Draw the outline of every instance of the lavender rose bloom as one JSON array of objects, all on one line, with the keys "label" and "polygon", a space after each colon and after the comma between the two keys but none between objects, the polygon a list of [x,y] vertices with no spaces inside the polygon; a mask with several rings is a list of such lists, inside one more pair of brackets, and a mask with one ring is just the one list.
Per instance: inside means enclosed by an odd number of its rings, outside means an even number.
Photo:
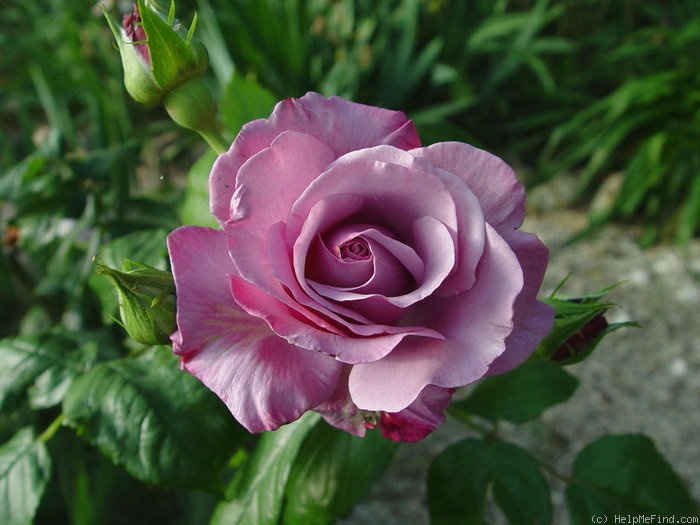
[{"label": "lavender rose bloom", "polygon": [[308,93],[303,98],[280,101],[270,117],[246,124],[229,150],[216,160],[210,178],[211,208],[222,229],[184,226],[170,234],[168,244],[177,292],[177,331],[171,339],[182,366],[222,398],[236,419],[252,433],[274,429],[313,409],[334,426],[359,435],[376,425],[392,440],[418,441],[440,424],[454,390],[486,376],[506,372],[524,361],[552,327],[552,309],[536,300],[549,252],[536,236],[517,230],[524,218],[524,191],[511,168],[495,156],[466,144],[453,142],[421,147],[414,125],[401,113]]}]

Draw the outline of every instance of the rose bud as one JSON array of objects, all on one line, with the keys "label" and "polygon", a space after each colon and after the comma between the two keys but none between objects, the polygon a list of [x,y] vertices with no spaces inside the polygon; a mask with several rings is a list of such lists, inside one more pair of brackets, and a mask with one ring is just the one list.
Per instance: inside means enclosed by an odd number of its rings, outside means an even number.
[{"label": "rose bud", "polygon": [[97,273],[105,274],[113,280],[118,293],[120,314],[123,325],[130,337],[143,344],[167,344],[170,336],[176,330],[175,315],[175,289],[172,274],[133,261],[125,260],[124,271],[117,270],[97,262]]},{"label": "rose bud", "polygon": [[595,315],[576,332],[570,335],[566,341],[551,354],[550,359],[561,364],[567,364],[579,361],[594,349],[600,339],[602,338],[609,326],[604,314],[606,310]]},{"label": "rose bud", "polygon": [[159,102],[163,97],[188,81],[201,76],[208,69],[208,58],[206,50],[202,44],[192,37],[196,23],[196,16],[189,31],[185,31],[181,24],[174,19],[174,4],[172,4],[166,20],[149,2],[138,0],[133,12],[124,16],[121,28],[108,15],[106,18],[115,36],[121,56],[124,69],[124,81],[127,91],[136,101],[148,105],[153,105]]}]

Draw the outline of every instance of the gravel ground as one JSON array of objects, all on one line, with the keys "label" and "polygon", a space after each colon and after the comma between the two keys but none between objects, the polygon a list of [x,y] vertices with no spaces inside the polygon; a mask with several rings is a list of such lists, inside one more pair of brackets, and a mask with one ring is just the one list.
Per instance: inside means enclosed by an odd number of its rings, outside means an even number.
[{"label": "gravel ground", "polygon": [[[585,224],[585,215],[579,212],[557,209],[550,202],[546,199],[531,199],[540,210],[532,213],[523,229],[537,233],[551,249],[551,260],[543,288],[543,295],[547,295],[566,276],[571,275],[563,291],[569,294],[592,292],[615,283],[625,281],[606,296],[620,306],[609,312],[608,319],[612,322],[635,320],[642,328],[625,328],[608,336],[589,359],[568,369],[580,379],[580,386],[571,400],[548,411],[538,420],[524,425],[505,428],[504,435],[547,461],[560,472],[570,472],[572,461],[581,448],[603,434],[644,433],[654,440],[658,448],[686,483],[693,497],[700,501],[700,360],[700,324],[697,313],[700,308],[700,240],[685,248],[664,245],[643,250],[636,243],[638,232],[632,227],[610,226],[595,236],[573,245],[565,245],[565,241]],[[402,446],[389,469],[364,500],[340,524],[345,525],[416,525],[429,523],[425,500],[425,476],[432,458],[448,444],[468,436],[458,423],[449,421],[420,444]],[[554,523],[567,523],[562,486],[553,480]],[[503,521],[496,515],[495,523]]]}]

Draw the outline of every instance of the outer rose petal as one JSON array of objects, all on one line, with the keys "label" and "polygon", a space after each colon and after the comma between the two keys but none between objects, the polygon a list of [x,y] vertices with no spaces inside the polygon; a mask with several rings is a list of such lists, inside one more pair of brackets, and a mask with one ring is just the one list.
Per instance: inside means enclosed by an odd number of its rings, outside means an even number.
[{"label": "outer rose petal", "polygon": [[383,412],[380,416],[380,426],[382,434],[387,438],[396,441],[419,442],[445,421],[445,411],[451,400],[453,389],[446,389],[430,385],[423,390],[415,401],[405,409],[397,413],[389,413]]},{"label": "outer rose petal", "polygon": [[314,411],[320,413],[327,422],[335,427],[358,436],[364,437],[367,428],[363,414],[352,401],[348,388],[348,377],[351,367],[347,364],[344,368],[343,377],[339,382],[336,392],[322,404],[314,408]]},{"label": "outer rose petal", "polygon": [[516,255],[523,269],[524,281],[524,287],[514,306],[514,329],[506,341],[507,350],[492,363],[487,375],[494,375],[504,373],[514,368],[526,360],[545,336],[551,331],[554,320],[554,312],[550,306],[536,300],[537,294],[541,286],[548,260],[548,249],[535,235],[517,230],[513,230],[504,237]]},{"label": "outer rose petal", "polygon": [[286,131],[274,139],[271,145],[258,153],[241,167],[237,175],[230,220],[238,223],[242,218],[251,222],[246,227],[262,234],[274,223],[287,220],[288,215],[295,201],[304,191],[327,167],[335,158],[332,150],[310,135]]},{"label": "outer rose petal", "polygon": [[523,223],[525,196],[523,185],[518,181],[513,169],[501,159],[487,152],[464,143],[452,142],[442,142],[427,147],[409,151],[414,156],[427,158],[436,166],[463,179],[471,191],[476,194],[483,210],[485,221],[502,234],[519,226]]},{"label": "outer rose petal", "polygon": [[223,223],[230,217],[230,204],[234,189],[236,174],[245,161],[256,153],[270,145],[276,136],[287,130],[305,133],[317,138],[333,149],[338,157],[348,152],[381,144],[388,144],[406,150],[420,146],[420,141],[413,123],[401,112],[358,104],[338,97],[325,98],[316,93],[309,93],[298,99],[286,99],[277,104],[270,118],[252,121],[244,126],[229,150],[218,158],[209,181],[211,211]]},{"label": "outer rose petal", "polygon": [[198,378],[224,401],[236,419],[251,432],[270,430],[295,419],[327,398],[336,390],[343,366],[331,358],[296,347],[275,335],[265,322],[244,312],[235,302],[229,290],[227,272],[234,271],[227,249],[227,241],[225,232],[202,227],[186,226],[176,230],[169,235],[168,244],[177,292],[177,320],[179,331],[173,337],[174,351],[181,356],[181,365]]},{"label": "outer rose petal", "polygon": [[[341,365],[328,356],[308,351],[290,344],[273,333],[262,321],[250,333],[240,330],[222,334],[201,350],[182,357],[182,365],[222,399],[236,419],[252,433],[277,429],[280,425],[293,421],[329,397],[334,391],[340,376]],[[240,320],[244,322],[252,318],[244,313]]]}]

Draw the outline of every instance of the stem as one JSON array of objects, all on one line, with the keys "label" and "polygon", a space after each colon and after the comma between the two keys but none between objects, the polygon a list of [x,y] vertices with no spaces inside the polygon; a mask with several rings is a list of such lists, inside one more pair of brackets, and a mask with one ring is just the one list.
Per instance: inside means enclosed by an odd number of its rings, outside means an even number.
[{"label": "stem", "polygon": [[198,132],[217,155],[219,155],[227,151],[229,147],[229,145],[218,131],[214,130],[209,132],[197,130]]},{"label": "stem", "polygon": [[495,437],[497,433],[497,426],[495,425],[489,428],[475,422],[471,415],[465,413],[450,406],[447,408],[446,412],[462,423],[463,425],[484,437]]},{"label": "stem", "polygon": [[569,476],[561,473],[554,468],[543,460],[536,456],[532,455],[536,462],[552,477],[569,484],[573,483],[575,480]]},{"label": "stem", "polygon": [[61,426],[64,418],[64,414],[62,412],[47,428],[38,438],[40,441],[45,442],[49,441],[55,434]]}]

